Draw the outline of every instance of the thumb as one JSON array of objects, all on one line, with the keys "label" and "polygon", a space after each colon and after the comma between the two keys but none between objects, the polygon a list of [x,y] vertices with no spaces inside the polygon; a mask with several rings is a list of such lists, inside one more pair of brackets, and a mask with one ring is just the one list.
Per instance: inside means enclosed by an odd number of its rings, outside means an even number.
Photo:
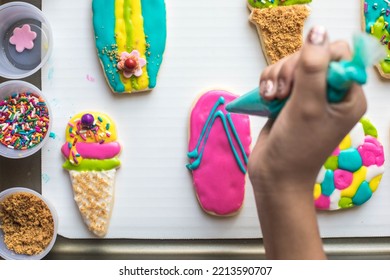
[{"label": "thumb", "polygon": [[295,92],[292,96],[300,101],[314,105],[318,102],[321,106],[326,100],[326,77],[330,60],[330,48],[327,33],[323,26],[315,26],[310,30],[305,43],[302,48],[299,60],[298,61],[294,81],[294,88],[299,89],[299,92]]}]

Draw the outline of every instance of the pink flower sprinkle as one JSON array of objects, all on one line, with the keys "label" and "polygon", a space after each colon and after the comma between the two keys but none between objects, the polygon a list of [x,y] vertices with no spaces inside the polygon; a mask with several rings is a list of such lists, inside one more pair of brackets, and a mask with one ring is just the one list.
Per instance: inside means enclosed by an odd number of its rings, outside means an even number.
[{"label": "pink flower sprinkle", "polygon": [[[122,71],[125,78],[129,78],[133,76],[139,77],[141,76],[143,72],[142,67],[146,66],[146,61],[145,59],[140,57],[140,53],[136,50],[134,50],[130,53],[125,52],[121,52],[120,59],[117,64],[117,68],[121,71]],[[129,61],[129,59],[131,63],[135,63],[134,67],[128,68],[130,67],[127,67],[126,61]]]},{"label": "pink flower sprinkle", "polygon": [[27,49],[31,50],[34,46],[34,41],[37,36],[36,32],[32,31],[31,30],[30,25],[26,24],[20,28],[18,27],[14,29],[12,38],[11,36],[9,40],[11,44],[16,46],[16,51],[20,53]]}]

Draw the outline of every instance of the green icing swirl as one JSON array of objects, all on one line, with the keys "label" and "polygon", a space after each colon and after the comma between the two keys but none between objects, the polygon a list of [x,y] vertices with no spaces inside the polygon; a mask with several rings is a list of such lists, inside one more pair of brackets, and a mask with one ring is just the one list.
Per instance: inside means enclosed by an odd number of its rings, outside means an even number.
[{"label": "green icing swirl", "polygon": [[69,160],[68,160],[63,164],[63,168],[69,170],[73,170],[81,172],[82,171],[102,171],[109,170],[120,167],[120,160],[116,157],[114,158],[102,160],[92,159],[83,159],[80,164],[76,166],[76,165],[71,164]]},{"label": "green icing swirl", "polygon": [[311,0],[287,0],[283,1],[281,0],[248,0],[248,4],[253,7],[256,8],[266,8],[280,6],[285,6],[299,4],[306,4],[311,2]]}]

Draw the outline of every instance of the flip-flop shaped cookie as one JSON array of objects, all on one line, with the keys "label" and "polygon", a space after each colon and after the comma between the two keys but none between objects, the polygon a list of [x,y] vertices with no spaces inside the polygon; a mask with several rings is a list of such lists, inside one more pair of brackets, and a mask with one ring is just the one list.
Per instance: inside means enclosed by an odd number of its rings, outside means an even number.
[{"label": "flip-flop shaped cookie", "polygon": [[321,210],[335,210],[349,208],[361,205],[368,201],[377,189],[381,180],[384,170],[384,150],[382,145],[378,140],[377,130],[368,119],[363,118],[355,126],[347,136],[343,140],[327,160],[318,175],[314,189],[314,197],[316,207]]},{"label": "flip-flop shaped cookie", "polygon": [[93,12],[93,26],[95,34],[95,40],[98,56],[102,66],[106,80],[114,93],[127,93],[147,91],[155,87],[157,76],[163,57],[166,41],[166,13],[164,0],[93,0],[92,4]]},{"label": "flip-flop shaped cookie", "polygon": [[190,162],[186,167],[192,171],[193,181],[198,200],[203,210],[210,214],[221,216],[227,216],[232,215],[238,212],[242,206],[245,192],[246,168],[250,150],[251,138],[249,117],[246,115],[234,114],[228,113],[225,109],[225,105],[236,98],[236,96],[226,91],[218,90],[211,90],[200,96],[193,108],[190,117],[190,124],[189,147],[188,157]]},{"label": "flip-flop shaped cookie", "polygon": [[311,0],[276,0],[272,1],[264,0],[246,0],[251,13],[249,19],[252,23],[256,25],[262,49],[268,64],[272,64],[289,55],[297,51],[301,48],[303,41],[303,29],[304,23],[310,12],[308,5],[303,5],[311,2]]},{"label": "flip-flop shaped cookie", "polygon": [[390,20],[390,1],[386,0],[361,0],[362,20],[362,26],[364,31],[372,35],[378,39],[383,46],[386,51],[386,57],[375,66],[383,78],[390,79],[390,28],[389,24]]}]

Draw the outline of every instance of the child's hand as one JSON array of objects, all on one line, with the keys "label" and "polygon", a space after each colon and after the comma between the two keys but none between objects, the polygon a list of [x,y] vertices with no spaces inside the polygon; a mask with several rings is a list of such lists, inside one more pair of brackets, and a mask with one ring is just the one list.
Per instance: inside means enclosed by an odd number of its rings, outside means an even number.
[{"label": "child's hand", "polygon": [[316,213],[314,206],[313,191],[316,176],[327,158],[366,111],[366,102],[361,86],[354,84],[342,102],[335,104],[328,103],[326,95],[326,77],[330,60],[350,59],[351,55],[347,44],[343,42],[329,44],[324,28],[318,27],[312,29],[301,51],[267,68],[261,76],[260,85],[261,96],[269,100],[291,96],[275,121],[269,120],[261,132],[249,159],[248,171],[254,190],[267,258],[277,259],[321,259],[325,257],[317,224]]},{"label": "child's hand", "polygon": [[282,180],[290,182],[301,182],[302,190],[294,191],[304,191],[311,194],[316,176],[326,159],[358,121],[366,110],[366,102],[362,89],[359,85],[354,84],[342,102],[329,104],[326,97],[326,78],[329,62],[333,60],[350,59],[351,55],[347,43],[341,42],[329,44],[325,30],[321,27],[315,27],[311,31],[301,51],[265,69],[261,76],[260,83],[261,96],[269,100],[276,98],[282,99],[291,95],[287,103],[275,121],[268,121],[261,133],[249,160],[249,175],[255,186],[261,181],[263,191],[268,183],[273,184]]}]

